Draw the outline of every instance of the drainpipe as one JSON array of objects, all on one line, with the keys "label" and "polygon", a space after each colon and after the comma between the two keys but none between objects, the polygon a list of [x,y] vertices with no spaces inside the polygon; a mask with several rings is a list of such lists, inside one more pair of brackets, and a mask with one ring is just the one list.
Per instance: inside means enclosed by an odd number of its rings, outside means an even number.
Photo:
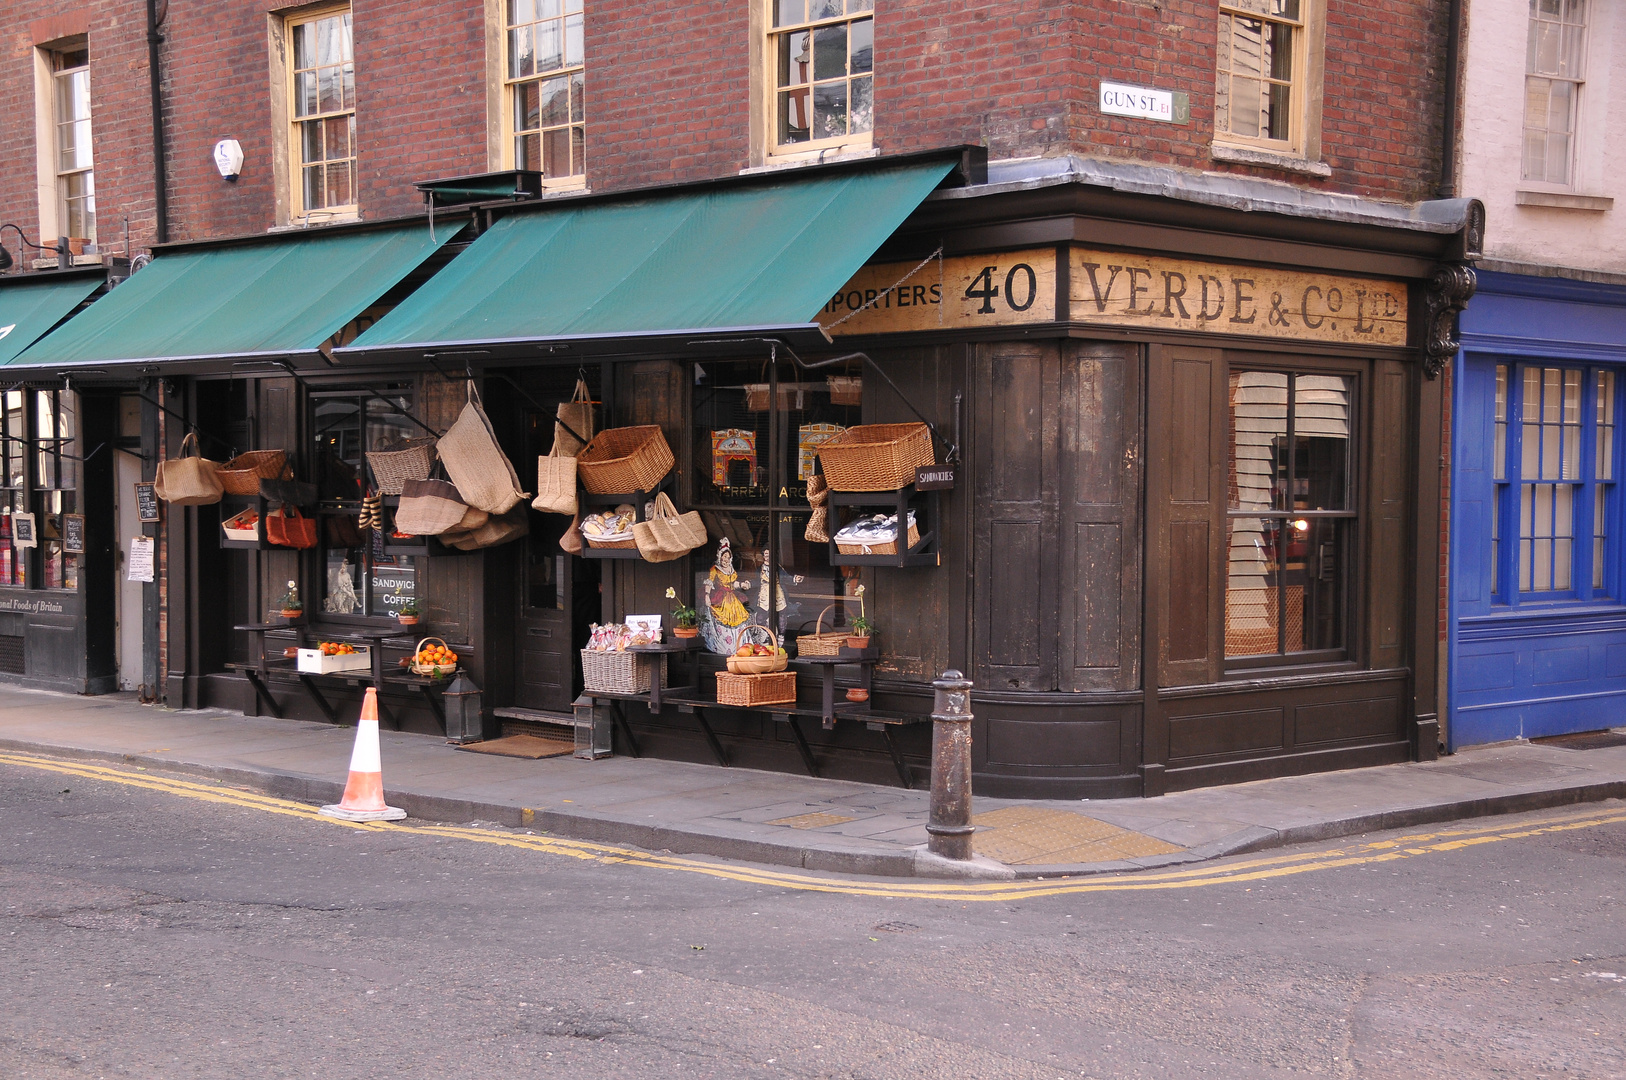
[{"label": "drainpipe", "polygon": [[158,28],[167,16],[167,0],[147,0],[147,35],[153,138],[155,199],[155,238],[157,243],[166,243],[169,238],[169,225],[167,199],[165,135],[160,63],[160,46],[163,40]]},{"label": "drainpipe", "polygon": [[1457,127],[1462,10],[1462,0],[1450,0],[1448,7],[1448,22],[1446,43],[1444,108],[1442,142],[1442,158],[1439,183],[1435,194],[1440,198],[1454,198],[1456,193],[1455,158]]}]

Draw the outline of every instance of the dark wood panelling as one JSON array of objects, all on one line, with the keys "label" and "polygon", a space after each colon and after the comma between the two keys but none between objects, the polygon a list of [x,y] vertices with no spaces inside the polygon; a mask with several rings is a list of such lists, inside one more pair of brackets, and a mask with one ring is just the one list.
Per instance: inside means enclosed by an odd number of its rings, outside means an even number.
[{"label": "dark wood panelling", "polygon": [[976,678],[981,686],[1005,689],[1051,690],[1057,686],[1057,618],[1055,560],[1057,545],[1057,503],[1053,448],[1057,442],[1059,375],[1057,351],[1052,345],[1000,344],[982,349],[976,373],[976,427],[978,434],[975,475],[976,504],[973,578],[975,583]]},{"label": "dark wood panelling", "polygon": [[1220,350],[1156,346],[1151,351],[1147,453],[1162,458],[1154,472],[1159,486],[1148,495],[1152,530],[1149,562],[1161,577],[1155,592],[1158,620],[1159,685],[1172,687],[1216,682],[1219,677],[1223,658],[1223,553],[1214,539],[1220,535],[1225,507],[1224,473],[1227,451],[1222,439],[1226,404],[1224,359]]},{"label": "dark wood panelling", "polygon": [[1117,765],[1119,760],[1120,724],[1115,721],[1064,720],[1060,721],[1027,721],[989,717],[986,728],[987,760],[993,764],[1053,767],[1084,767]]},{"label": "dark wood panelling", "polygon": [[1059,477],[1060,553],[1056,590],[1059,642],[1059,690],[1131,690],[1139,683],[1140,563],[1140,370],[1138,349],[1122,344],[1077,342],[1064,346],[1059,381],[1058,453],[1054,469]]},{"label": "dark wood panelling", "polygon": [[1408,397],[1409,373],[1398,363],[1384,362],[1375,365],[1371,423],[1367,427],[1371,433],[1370,528],[1370,554],[1367,564],[1369,627],[1368,650],[1373,667],[1393,667],[1401,665],[1406,622],[1407,562],[1407,503],[1411,421]]},{"label": "dark wood panelling", "polygon": [[1367,739],[1399,738],[1400,701],[1395,697],[1362,699],[1332,704],[1298,705],[1294,711],[1294,745]]},{"label": "dark wood panelling", "polygon": [[1256,710],[1212,713],[1169,718],[1169,759],[1171,763],[1214,756],[1280,749],[1284,746],[1284,708],[1268,708]]}]

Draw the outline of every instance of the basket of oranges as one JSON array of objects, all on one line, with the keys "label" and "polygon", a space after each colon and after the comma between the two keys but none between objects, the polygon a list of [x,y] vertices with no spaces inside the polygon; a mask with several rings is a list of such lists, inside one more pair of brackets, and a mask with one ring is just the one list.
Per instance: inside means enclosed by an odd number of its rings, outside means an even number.
[{"label": "basket of oranges", "polygon": [[442,638],[428,637],[419,641],[414,653],[410,668],[416,674],[433,677],[449,676],[457,671],[458,657]]}]

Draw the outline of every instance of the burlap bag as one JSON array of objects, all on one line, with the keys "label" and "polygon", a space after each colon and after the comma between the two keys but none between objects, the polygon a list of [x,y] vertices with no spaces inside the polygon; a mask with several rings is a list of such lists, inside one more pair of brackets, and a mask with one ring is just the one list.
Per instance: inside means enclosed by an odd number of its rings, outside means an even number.
[{"label": "burlap bag", "polygon": [[436,451],[464,503],[492,514],[504,514],[528,496],[522,490],[516,472],[498,444],[490,423],[471,380],[468,384],[468,401],[458,419],[436,445]]},{"label": "burlap bag", "polygon": [[540,512],[575,515],[578,509],[577,494],[576,461],[574,456],[560,455],[557,440],[553,453],[538,459],[537,495],[531,505]]},{"label": "burlap bag", "polygon": [[218,475],[219,463],[203,458],[198,448],[196,433],[188,433],[182,441],[178,457],[158,463],[154,485],[154,491],[157,497],[178,506],[211,504],[220,502],[224,488]]},{"label": "burlap bag", "polygon": [[595,434],[594,410],[589,389],[583,380],[577,379],[572,401],[557,405],[553,455],[574,458]]},{"label": "burlap bag", "polygon": [[396,531],[413,536],[437,536],[459,527],[469,507],[463,502],[456,487],[446,480],[406,480],[395,516]]}]

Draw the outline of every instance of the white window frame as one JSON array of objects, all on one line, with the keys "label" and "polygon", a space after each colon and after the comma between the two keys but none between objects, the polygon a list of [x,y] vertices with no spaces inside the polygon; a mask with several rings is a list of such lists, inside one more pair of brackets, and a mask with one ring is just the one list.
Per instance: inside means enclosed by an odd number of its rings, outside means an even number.
[{"label": "white window frame", "polygon": [[[496,32],[488,38],[488,66],[495,90],[487,105],[497,118],[494,127],[498,145],[491,159],[497,169],[518,169],[516,110],[515,96],[519,87],[534,82],[539,84],[552,79],[579,76],[585,88],[585,0],[558,0],[561,35],[561,66],[530,74],[514,75],[510,69],[510,27],[511,0],[495,0],[488,4],[488,20],[494,19]],[[552,129],[581,127],[584,131],[580,169],[569,174],[542,178],[543,190],[575,190],[587,187],[585,159],[587,151],[585,107],[582,103],[579,122],[573,117],[563,125],[550,125]],[[572,63],[567,52],[565,18],[580,14],[583,22],[583,54]],[[527,163],[524,168],[540,172],[539,164]]]},{"label": "white window frame", "polygon": [[[1537,71],[1531,37],[1539,23],[1555,21],[1541,18],[1539,11],[1530,11],[1526,24],[1526,62],[1520,102],[1520,135],[1521,163],[1519,188],[1530,191],[1569,192],[1580,190],[1579,176],[1581,169],[1588,51],[1590,47],[1592,4],[1583,0],[1582,20],[1578,25],[1580,36],[1577,71],[1564,73],[1560,56],[1560,71]],[[1529,178],[1528,140],[1531,129],[1527,124],[1530,87],[1534,79],[1549,83],[1568,83],[1572,87],[1569,122],[1569,142],[1565,179],[1561,181],[1548,180],[1545,175],[1540,179]],[[1564,0],[1559,0],[1559,26],[1574,25],[1563,21]],[[1550,132],[1551,128],[1541,128],[1542,132]]]},{"label": "white window frame", "polygon": [[[1324,0],[1300,0],[1300,14],[1296,20],[1254,11],[1240,0],[1220,0],[1216,13],[1215,91],[1216,95],[1212,149],[1215,159],[1257,164],[1276,165],[1321,174],[1331,170],[1300,168],[1300,163],[1319,162],[1321,153],[1326,17]],[[1232,77],[1220,67],[1221,16],[1292,25],[1292,75],[1289,81],[1288,136],[1284,139],[1241,134],[1220,128],[1218,102],[1221,80]]]},{"label": "white window frame", "polygon": [[[65,53],[88,49],[88,39],[83,34],[36,45],[34,51],[35,83],[35,125],[37,166],[38,242],[46,248],[54,247],[59,236],[66,235],[66,195],[62,179],[69,174],[90,174],[94,186],[94,162],[87,167],[64,170],[60,168],[60,132],[57,105],[58,84],[62,75],[89,69],[89,64],[62,72],[57,71],[57,58]],[[96,241],[93,210],[91,236],[79,237],[87,245],[88,253],[73,256],[74,261],[94,262],[100,259],[94,246]],[[55,256],[32,260],[36,268],[57,265]],[[91,119],[94,147],[94,121]]]},{"label": "white window frame", "polygon": [[[823,161],[848,157],[867,157],[875,155],[873,111],[870,129],[863,132],[849,132],[840,136],[789,143],[780,142],[778,126],[778,37],[802,28],[833,25],[869,19],[875,27],[881,20],[873,5],[867,10],[857,8],[852,0],[848,0],[842,15],[775,27],[776,0],[758,0],[752,5],[750,64],[753,71],[751,109],[752,143],[751,164],[756,167]],[[874,65],[870,71],[871,106],[873,110]]]},{"label": "white window frame", "polygon": [[360,217],[359,190],[359,146],[353,144],[352,202],[342,205],[308,208],[304,205],[301,124],[315,119],[357,114],[354,105],[347,109],[301,117],[296,114],[293,35],[295,27],[326,17],[353,12],[350,3],[324,4],[272,13],[269,18],[270,63],[273,143],[272,152],[278,226],[321,224],[354,221]]}]

